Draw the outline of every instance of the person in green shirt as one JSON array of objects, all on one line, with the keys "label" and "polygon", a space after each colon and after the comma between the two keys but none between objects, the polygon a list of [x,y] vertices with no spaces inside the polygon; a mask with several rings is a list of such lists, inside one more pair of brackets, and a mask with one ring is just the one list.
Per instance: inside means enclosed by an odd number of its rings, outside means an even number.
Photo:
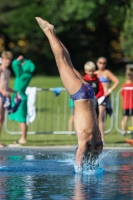
[{"label": "person in green shirt", "polygon": [[[17,142],[20,144],[24,144],[26,143],[27,129],[26,119],[27,113],[27,95],[25,94],[26,88],[27,88],[35,70],[35,66],[33,62],[31,60],[25,59],[21,54],[17,59],[13,60],[12,65],[12,69],[15,75],[14,90],[18,91],[21,96],[22,100],[22,101],[18,109],[15,113],[11,113],[9,117],[10,120],[14,120],[20,123],[20,125],[21,133],[22,133],[20,138]],[[13,95],[13,99],[15,98]]]}]

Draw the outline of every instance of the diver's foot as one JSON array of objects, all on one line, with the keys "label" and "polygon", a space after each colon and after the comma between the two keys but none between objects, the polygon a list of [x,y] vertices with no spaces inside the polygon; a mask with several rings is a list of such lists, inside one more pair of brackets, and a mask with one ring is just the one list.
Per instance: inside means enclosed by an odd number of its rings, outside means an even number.
[{"label": "diver's foot", "polygon": [[49,30],[52,30],[50,31],[54,32],[54,26],[45,20],[44,20],[39,17],[34,18],[36,19],[40,27],[45,33]]}]

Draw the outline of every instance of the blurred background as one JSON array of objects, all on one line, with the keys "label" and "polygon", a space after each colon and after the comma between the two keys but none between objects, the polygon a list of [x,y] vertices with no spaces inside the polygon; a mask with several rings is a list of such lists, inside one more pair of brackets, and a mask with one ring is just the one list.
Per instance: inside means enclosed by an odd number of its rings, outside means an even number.
[{"label": "blurred background", "polygon": [[126,63],[132,62],[133,58],[133,43],[132,39],[133,31],[132,20],[133,12],[133,0],[88,0],[90,1],[82,0],[39,0],[34,0],[30,1],[24,0],[5,0],[0,2],[0,53],[4,50],[9,50],[13,52],[15,58],[21,54],[33,61],[37,67],[35,74],[48,75],[58,75],[58,74],[53,55],[46,37],[38,26],[38,25],[34,17],[39,16],[47,20],[55,26],[56,32],[61,40],[66,46],[70,52],[71,58],[76,69],[82,72],[84,63],[88,60],[96,61],[99,56],[105,56],[108,60],[108,68],[118,73],[124,73]]}]

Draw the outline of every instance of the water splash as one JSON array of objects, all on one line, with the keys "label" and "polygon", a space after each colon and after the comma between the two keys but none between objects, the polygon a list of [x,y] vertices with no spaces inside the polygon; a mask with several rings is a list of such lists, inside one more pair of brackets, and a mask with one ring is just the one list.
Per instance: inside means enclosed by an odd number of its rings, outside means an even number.
[{"label": "water splash", "polygon": [[82,166],[80,165],[75,165],[74,168],[76,173],[80,173],[92,175],[96,174],[103,173],[104,169],[105,168],[101,168],[100,165],[99,158],[98,154],[94,153],[96,154],[89,152],[83,157],[83,162]]},{"label": "water splash", "polygon": [[84,166],[84,168],[83,168],[80,166],[75,165],[74,168],[76,173],[80,174],[89,175],[94,175],[103,173],[105,171],[104,168],[98,167],[100,166],[93,168],[91,167],[93,166]]}]

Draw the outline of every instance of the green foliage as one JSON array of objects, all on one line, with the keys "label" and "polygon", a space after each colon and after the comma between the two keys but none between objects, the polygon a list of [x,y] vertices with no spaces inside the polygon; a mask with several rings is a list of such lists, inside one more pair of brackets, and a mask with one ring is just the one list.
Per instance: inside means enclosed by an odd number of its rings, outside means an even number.
[{"label": "green foliage", "polygon": [[86,23],[96,23],[99,18],[103,16],[109,21],[110,25],[116,25],[116,26],[122,22],[124,17],[125,5],[122,0],[114,0],[110,2],[110,6],[106,0],[92,0],[88,1],[84,0],[63,0],[65,1],[57,0],[34,0],[30,1],[22,0],[14,0],[12,4],[9,0],[5,0],[0,6],[1,17],[0,22],[7,27],[5,31],[10,34],[12,38],[20,37],[24,34],[25,35],[30,35],[32,38],[34,35],[38,36],[42,35],[34,18],[37,16],[44,18],[57,26],[57,31],[63,31],[67,28],[64,25],[65,22],[69,22],[69,24],[73,26],[73,22],[85,20]]},{"label": "green foliage", "polygon": [[[72,59],[77,67],[77,69],[81,69],[81,67],[87,59],[95,60],[102,55],[106,57],[111,60],[111,66],[113,66],[112,61],[114,59],[120,59],[121,55],[121,51],[115,46],[111,46],[111,41],[114,40],[119,44],[119,34],[122,27],[125,15],[125,10],[127,5],[129,4],[130,0],[112,0],[109,2],[105,0],[88,0],[90,1],[82,0],[50,0],[34,0],[30,1],[24,0],[14,0],[13,2],[8,0],[0,1],[0,11],[1,15],[0,22],[1,27],[0,34],[1,37],[4,38],[4,48],[12,50],[15,56],[19,54],[23,54],[32,59],[39,67],[41,62],[50,65],[49,69],[45,68],[44,71],[46,74],[57,73],[53,68],[55,61],[47,40],[41,29],[39,28],[35,18],[37,15],[47,20],[55,26],[56,32],[63,42],[67,47],[72,55]],[[38,72],[42,72],[40,67]]]},{"label": "green foliage", "polygon": [[127,7],[126,15],[124,24],[123,29],[123,31],[121,33],[121,44],[124,54],[127,58],[129,61],[133,61],[133,38],[132,40],[133,32],[133,19],[132,21],[133,17],[133,0],[131,0],[131,2],[130,7]]}]

